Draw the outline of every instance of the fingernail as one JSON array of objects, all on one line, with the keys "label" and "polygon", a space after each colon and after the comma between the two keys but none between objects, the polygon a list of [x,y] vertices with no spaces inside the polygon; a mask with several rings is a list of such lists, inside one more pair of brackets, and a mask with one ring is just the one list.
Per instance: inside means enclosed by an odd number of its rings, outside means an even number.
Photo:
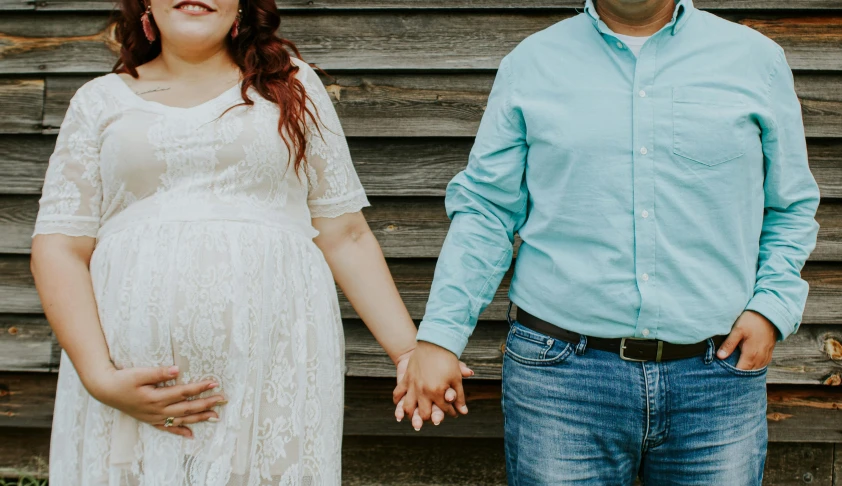
[{"label": "fingernail", "polygon": [[224,399],[219,401],[214,405],[224,405],[228,404],[228,400]]},{"label": "fingernail", "polygon": [[468,410],[467,406],[463,405],[460,409],[460,411],[464,414],[468,413]]},{"label": "fingernail", "polygon": [[726,354],[727,353],[723,350],[720,350],[717,354],[720,358],[724,358]]},{"label": "fingernail", "polygon": [[210,419],[209,417],[207,421],[211,423],[217,423],[221,420],[219,418],[211,417]]},{"label": "fingernail", "polygon": [[176,366],[172,366],[168,370],[171,376],[175,376],[178,374],[179,370],[180,369]]},{"label": "fingernail", "polygon": [[216,383],[212,383],[208,385],[207,389],[212,389],[217,387],[219,385]]},{"label": "fingernail", "polygon": [[396,418],[397,422],[400,423],[402,419],[397,417]]},{"label": "fingernail", "polygon": [[471,369],[470,376],[474,376],[475,372],[472,370]]},{"label": "fingernail", "polygon": [[414,427],[414,430],[417,432],[421,430],[420,427]]}]

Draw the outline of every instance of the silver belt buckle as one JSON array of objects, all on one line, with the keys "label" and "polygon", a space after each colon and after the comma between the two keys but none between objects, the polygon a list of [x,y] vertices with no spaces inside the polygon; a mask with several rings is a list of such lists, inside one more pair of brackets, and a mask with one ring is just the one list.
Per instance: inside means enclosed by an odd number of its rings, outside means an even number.
[{"label": "silver belt buckle", "polygon": [[[640,359],[627,357],[624,353],[626,348],[626,340],[646,340],[648,339],[634,338],[621,338],[621,345],[619,354],[622,360],[633,362],[645,362],[651,360],[644,359]],[[658,341],[658,346],[657,353],[655,361],[660,363],[663,349],[663,341]]]}]

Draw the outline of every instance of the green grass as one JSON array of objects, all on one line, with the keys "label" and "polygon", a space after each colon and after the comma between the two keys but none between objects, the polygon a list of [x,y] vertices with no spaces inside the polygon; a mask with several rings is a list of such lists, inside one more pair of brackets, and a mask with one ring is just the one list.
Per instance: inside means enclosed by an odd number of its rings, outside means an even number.
[{"label": "green grass", "polygon": [[17,479],[0,479],[0,486],[47,486],[47,479],[38,479],[31,477],[23,476]]}]

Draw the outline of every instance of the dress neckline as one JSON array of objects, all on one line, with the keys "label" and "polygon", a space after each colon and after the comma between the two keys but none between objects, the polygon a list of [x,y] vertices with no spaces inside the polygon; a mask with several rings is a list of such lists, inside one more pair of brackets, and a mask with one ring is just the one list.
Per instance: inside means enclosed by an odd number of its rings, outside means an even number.
[{"label": "dress neckline", "polygon": [[199,104],[189,107],[179,107],[173,106],[143,98],[132,90],[130,86],[116,73],[110,73],[107,77],[113,78],[115,83],[119,85],[120,89],[124,90],[129,98],[137,104],[145,105],[145,106],[158,109],[160,111],[169,111],[185,113],[186,112],[196,111],[206,107],[212,107],[222,100],[228,97],[233,93],[239,93],[243,81],[239,81],[215,97]]}]

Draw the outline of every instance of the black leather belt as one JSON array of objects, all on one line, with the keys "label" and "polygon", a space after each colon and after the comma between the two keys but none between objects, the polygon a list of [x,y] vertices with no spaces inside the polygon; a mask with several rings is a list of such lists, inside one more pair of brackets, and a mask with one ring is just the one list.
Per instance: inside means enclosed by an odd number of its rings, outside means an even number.
[{"label": "black leather belt", "polygon": [[[625,338],[609,338],[587,337],[587,347],[619,354],[622,359],[629,361],[653,361],[657,362],[689,358],[705,354],[708,349],[708,341],[691,344],[675,344],[653,339]],[[534,331],[569,343],[578,344],[581,339],[581,334],[565,330],[530,314],[518,307],[516,320],[522,325]],[[727,336],[713,336],[713,341],[717,348],[723,343]]]}]

